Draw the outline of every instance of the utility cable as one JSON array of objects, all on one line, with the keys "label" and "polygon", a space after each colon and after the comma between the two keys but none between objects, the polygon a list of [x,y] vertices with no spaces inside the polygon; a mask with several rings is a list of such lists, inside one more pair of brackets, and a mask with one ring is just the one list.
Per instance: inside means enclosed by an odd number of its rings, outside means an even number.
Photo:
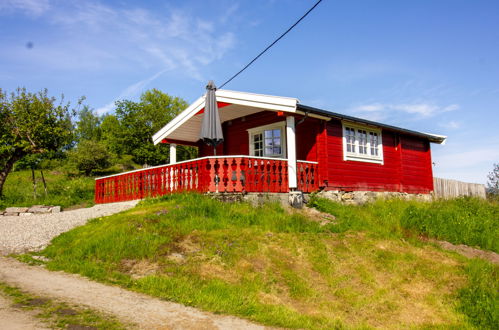
[{"label": "utility cable", "polygon": [[311,11],[315,9],[322,0],[318,0],[305,14],[290,27],[274,41],[261,52],[254,58],[245,66],[238,72],[220,86],[219,89],[223,88],[224,86],[230,82],[240,74],[244,71],[273,46],[288,33],[306,17]]}]

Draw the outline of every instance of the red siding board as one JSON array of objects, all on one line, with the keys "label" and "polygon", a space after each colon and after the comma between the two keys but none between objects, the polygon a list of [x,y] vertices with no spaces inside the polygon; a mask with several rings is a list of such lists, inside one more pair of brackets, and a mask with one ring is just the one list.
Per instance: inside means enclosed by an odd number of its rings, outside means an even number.
[{"label": "red siding board", "polygon": [[433,189],[430,148],[427,140],[404,135],[400,136],[394,132],[384,130],[382,134],[384,164],[350,161],[343,160],[342,126],[339,120],[331,120],[327,126],[327,144],[328,152],[327,171],[328,189],[398,191],[413,193],[428,193]]}]

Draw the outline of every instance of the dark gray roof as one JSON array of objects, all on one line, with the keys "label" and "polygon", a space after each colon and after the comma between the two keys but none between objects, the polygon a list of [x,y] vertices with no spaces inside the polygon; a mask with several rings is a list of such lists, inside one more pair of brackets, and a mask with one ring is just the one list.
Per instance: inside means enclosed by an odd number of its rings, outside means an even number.
[{"label": "dark gray roof", "polygon": [[432,134],[420,132],[398,127],[373,121],[351,116],[333,112],[309,106],[298,103],[296,108],[304,112],[312,113],[324,116],[341,120],[345,120],[358,123],[376,126],[386,129],[428,139],[431,142],[442,144],[446,140],[446,136]]}]

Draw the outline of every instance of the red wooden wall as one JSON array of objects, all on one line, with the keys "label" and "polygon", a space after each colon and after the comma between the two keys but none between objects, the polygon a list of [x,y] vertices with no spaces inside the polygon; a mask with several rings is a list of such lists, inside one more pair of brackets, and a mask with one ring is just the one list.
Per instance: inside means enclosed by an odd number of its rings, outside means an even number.
[{"label": "red wooden wall", "polygon": [[[249,136],[247,130],[251,128],[267,125],[278,122],[282,122],[286,120],[284,116],[278,116],[277,112],[269,111],[264,111],[233,120],[230,122],[223,123],[222,127],[225,141],[217,147],[217,155],[249,155]],[[296,126],[297,148],[297,160],[317,161],[316,137],[320,122],[316,119],[312,118],[308,118]],[[209,156],[213,156],[213,148],[203,143],[199,143],[199,157]],[[298,122],[300,118],[298,116],[295,121]]]},{"label": "red wooden wall", "polygon": [[[320,185],[329,190],[395,191],[413,193],[430,193],[433,189],[433,178],[430,146],[428,140],[387,130],[383,130],[382,134],[384,165],[373,163],[343,160],[342,126],[341,121],[333,119],[328,122],[309,117],[299,124],[301,117],[296,115],[297,160],[319,161]],[[224,123],[223,127],[225,142],[217,147],[217,155],[249,155],[249,141],[247,129],[282,121],[286,118],[271,111],[264,111]],[[209,156],[213,155],[213,148],[199,142],[199,157]]]},{"label": "red wooden wall", "polygon": [[[331,120],[327,125],[327,173],[324,173],[328,181],[328,185],[326,189],[384,191],[395,191],[413,193],[430,193],[433,189],[433,183],[431,153],[429,144],[427,140],[386,130],[382,131],[384,165],[373,163],[343,160],[342,127],[340,120]],[[318,167],[323,167],[321,162]]]}]

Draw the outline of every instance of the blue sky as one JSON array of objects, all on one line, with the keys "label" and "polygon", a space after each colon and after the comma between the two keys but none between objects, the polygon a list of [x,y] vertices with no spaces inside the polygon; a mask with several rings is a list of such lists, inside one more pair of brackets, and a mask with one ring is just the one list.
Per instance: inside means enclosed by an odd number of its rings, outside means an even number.
[{"label": "blue sky", "polygon": [[[251,67],[224,88],[266,94],[296,97],[304,104],[409,128],[449,136],[446,146],[432,145],[435,176],[484,183],[494,163],[499,161],[499,1],[480,1],[436,0],[430,1],[324,0],[303,22]],[[0,0],[0,88],[10,91],[21,85],[33,91],[48,88],[51,95],[63,95],[73,103],[82,95],[86,96],[86,103],[101,113],[112,111],[114,101],[120,99],[137,99],[143,90],[156,88],[191,102],[203,94],[206,82],[211,78],[219,85],[236,72],[307,10],[316,0],[190,1],[144,1]]]}]

